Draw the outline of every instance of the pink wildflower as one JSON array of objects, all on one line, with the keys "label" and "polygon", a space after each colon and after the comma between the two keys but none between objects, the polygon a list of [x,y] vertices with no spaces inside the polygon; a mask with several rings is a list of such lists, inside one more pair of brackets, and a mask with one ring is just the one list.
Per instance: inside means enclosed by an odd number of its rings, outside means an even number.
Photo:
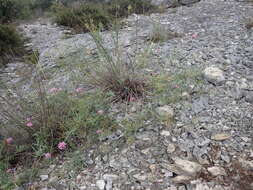
[{"label": "pink wildflower", "polygon": [[96,134],[101,134],[102,132],[102,130],[98,130],[97,129]]},{"label": "pink wildflower", "polygon": [[53,93],[53,94],[58,92],[62,90],[61,88],[54,88],[56,87],[52,88],[48,91],[51,93]]},{"label": "pink wildflower", "polygon": [[26,122],[26,126],[28,127],[32,127],[33,125],[33,124],[30,120],[27,124]]},{"label": "pink wildflower", "polygon": [[6,143],[8,144],[12,144],[14,140],[12,139],[14,138],[10,137],[6,139]]},{"label": "pink wildflower", "polygon": [[80,88],[76,88],[75,91],[77,93],[79,93],[83,91],[83,88],[79,87]]},{"label": "pink wildflower", "polygon": [[104,113],[104,111],[103,110],[99,110],[96,112],[100,115],[103,115]]},{"label": "pink wildflower", "polygon": [[197,34],[192,34],[192,38],[194,39],[197,38]]},{"label": "pink wildflower", "polygon": [[66,149],[67,145],[65,142],[60,142],[58,145],[58,149],[62,150]]},{"label": "pink wildflower", "polygon": [[13,171],[15,170],[10,168],[6,170],[6,173],[11,174],[9,173],[15,172]]},{"label": "pink wildflower", "polygon": [[136,98],[134,97],[130,97],[130,100],[128,101],[132,102],[136,101]]},{"label": "pink wildflower", "polygon": [[46,159],[50,159],[52,157],[51,153],[45,153],[44,155]]},{"label": "pink wildflower", "polygon": [[31,118],[29,117],[25,119],[28,121],[31,121]]}]

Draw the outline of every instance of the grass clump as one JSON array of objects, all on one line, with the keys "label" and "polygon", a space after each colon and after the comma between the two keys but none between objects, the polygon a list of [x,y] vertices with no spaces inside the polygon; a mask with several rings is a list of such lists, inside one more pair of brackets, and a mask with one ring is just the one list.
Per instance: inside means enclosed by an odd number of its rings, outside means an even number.
[{"label": "grass clump", "polygon": [[11,56],[19,54],[22,52],[22,47],[23,41],[21,35],[17,32],[15,27],[13,25],[1,24],[0,25],[0,63],[6,61],[7,56]]},{"label": "grass clump", "polygon": [[115,47],[113,53],[106,47],[101,35],[94,30],[90,33],[97,46],[99,58],[96,63],[93,63],[89,69],[88,78],[89,76],[89,83],[102,89],[113,94],[113,101],[133,101],[139,98],[143,98],[149,89],[148,78],[144,76],[145,75],[138,70],[139,66],[137,59],[124,60],[123,55],[118,43],[118,32],[116,31],[113,39]]},{"label": "grass clump", "polygon": [[101,7],[101,6],[89,3],[90,4],[81,4],[78,6],[71,7],[67,7],[62,5],[56,5],[54,9],[56,10],[55,20],[57,24],[73,28],[75,31],[80,32],[87,32],[89,27],[92,25],[92,26],[96,26],[96,28],[102,27],[107,30],[110,25],[110,19],[109,17]]}]

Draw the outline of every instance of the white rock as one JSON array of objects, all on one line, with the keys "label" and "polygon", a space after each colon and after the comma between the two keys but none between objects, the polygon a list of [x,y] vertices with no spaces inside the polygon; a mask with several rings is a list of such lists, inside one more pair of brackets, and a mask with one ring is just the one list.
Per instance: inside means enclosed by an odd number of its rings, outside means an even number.
[{"label": "white rock", "polygon": [[171,133],[169,131],[163,130],[163,132],[162,130],[160,134],[163,136],[171,136]]},{"label": "white rock", "polygon": [[222,70],[214,66],[213,66],[206,68],[203,72],[203,74],[207,81],[209,81],[209,82],[214,84],[217,85],[223,84],[224,81],[225,83],[225,78]]},{"label": "white rock", "polygon": [[173,143],[169,143],[171,144],[168,144],[167,149],[167,153],[173,153],[176,149],[175,145]]},{"label": "white rock", "polygon": [[148,176],[140,174],[136,174],[132,176],[138,180],[143,181],[144,181],[148,178],[146,177]]},{"label": "white rock", "polygon": [[221,141],[228,139],[232,136],[231,135],[223,133],[219,133],[221,134],[216,134],[211,137],[212,140]]},{"label": "white rock", "polygon": [[175,115],[173,108],[167,105],[164,106],[156,108],[156,112],[162,117],[165,117],[169,119],[169,118],[173,118]]},{"label": "white rock", "polygon": [[118,179],[120,177],[118,175],[112,174],[104,174],[103,177],[104,180],[109,181],[114,181]]},{"label": "white rock", "polygon": [[104,180],[98,180],[97,182],[96,180],[96,185],[100,190],[104,190],[106,184]]},{"label": "white rock", "polygon": [[188,174],[193,175],[194,175],[199,172],[202,168],[203,167],[199,164],[195,162],[190,161],[181,159],[179,159],[179,158],[175,160],[175,165],[182,170]]},{"label": "white rock", "polygon": [[40,179],[43,181],[47,180],[49,177],[48,175],[40,175]]},{"label": "white rock", "polygon": [[207,169],[209,173],[210,172],[213,176],[226,176],[227,175],[225,169],[221,167],[213,166],[214,167],[210,167]]},{"label": "white rock", "polygon": [[177,176],[173,178],[172,179],[173,182],[176,183],[180,184],[185,183],[189,183],[187,182],[191,181],[192,177],[190,176],[178,175],[180,176]]}]

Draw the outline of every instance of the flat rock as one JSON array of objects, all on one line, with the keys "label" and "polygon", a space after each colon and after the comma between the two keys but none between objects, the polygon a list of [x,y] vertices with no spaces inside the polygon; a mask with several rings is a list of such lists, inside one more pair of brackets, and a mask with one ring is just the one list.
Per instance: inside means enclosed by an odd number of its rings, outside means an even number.
[{"label": "flat rock", "polygon": [[207,67],[203,72],[204,78],[209,82],[216,85],[220,85],[224,83],[225,81],[225,79],[223,71],[217,67],[213,66],[209,67]]},{"label": "flat rock", "polygon": [[199,164],[195,162],[190,161],[181,159],[176,159],[175,161],[175,165],[186,173],[192,175],[194,175],[199,172],[202,168],[203,167]]},{"label": "flat rock", "polygon": [[175,183],[180,184],[185,184],[189,183],[192,179],[192,177],[190,176],[184,175],[180,175],[175,177],[171,180]]},{"label": "flat rock", "polygon": [[231,135],[223,133],[219,133],[221,134],[216,134],[211,137],[212,140],[221,141],[229,139],[231,136]]},{"label": "flat rock", "polygon": [[214,167],[210,167],[207,169],[209,173],[210,172],[213,176],[217,177],[215,176],[226,176],[227,175],[225,169],[221,167],[213,166]]}]

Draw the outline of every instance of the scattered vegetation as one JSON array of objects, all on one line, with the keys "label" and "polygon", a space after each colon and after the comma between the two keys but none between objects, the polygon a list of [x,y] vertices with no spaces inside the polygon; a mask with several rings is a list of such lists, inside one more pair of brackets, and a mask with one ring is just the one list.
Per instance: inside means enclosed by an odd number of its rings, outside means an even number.
[{"label": "scattered vegetation", "polygon": [[107,3],[106,2],[102,3],[98,1],[89,1],[85,3],[80,2],[66,3],[55,3],[52,8],[55,13],[55,20],[57,24],[70,27],[74,29],[74,30],[78,32],[82,31],[87,32],[89,27],[91,24],[97,28],[101,27],[101,26],[105,29],[107,29],[114,23],[115,19],[120,18],[126,17],[133,13],[141,14],[146,13],[150,13],[155,11],[159,11],[157,7],[152,5],[149,1],[143,0],[114,0]]},{"label": "scattered vegetation", "polygon": [[19,54],[22,52],[22,47],[23,41],[21,36],[17,31],[14,25],[0,24],[0,65],[2,62],[2,64],[6,61],[8,57]]},{"label": "scattered vegetation", "polygon": [[253,28],[253,18],[251,19],[249,19],[246,23],[245,25],[247,29],[249,29]]},{"label": "scattered vegetation", "polygon": [[142,0],[113,0],[109,2],[110,3],[104,5],[105,7],[108,11],[109,15],[113,15],[112,16],[121,18],[122,17],[126,17],[133,13],[140,14],[148,14],[153,12],[157,12],[159,10],[158,7],[155,6],[150,3],[150,1]]},{"label": "scattered vegetation", "polygon": [[[203,81],[201,75],[201,71],[197,69],[192,69],[187,71],[179,73],[173,74],[161,74],[154,77],[153,77],[152,81],[152,85],[154,90],[154,94],[157,98],[159,104],[165,105],[178,102],[179,101],[185,98],[187,98],[187,93],[190,91],[189,86],[193,84],[196,86],[194,87],[200,88]],[[201,93],[201,91],[198,92]]]},{"label": "scattered vegetation", "polygon": [[101,6],[96,5],[91,3],[87,4],[80,4],[80,6],[68,7],[60,5],[54,7],[55,11],[56,11],[55,20],[57,24],[70,27],[74,29],[79,32],[82,31],[87,32],[89,27],[91,26],[91,25],[96,27],[97,29],[102,27],[106,30],[110,25],[110,19]]},{"label": "scattered vegetation", "polygon": [[153,43],[164,42],[174,38],[181,37],[181,35],[179,33],[171,31],[172,30],[167,29],[163,26],[160,24],[154,24],[152,29],[150,37],[150,41],[155,42]]}]

